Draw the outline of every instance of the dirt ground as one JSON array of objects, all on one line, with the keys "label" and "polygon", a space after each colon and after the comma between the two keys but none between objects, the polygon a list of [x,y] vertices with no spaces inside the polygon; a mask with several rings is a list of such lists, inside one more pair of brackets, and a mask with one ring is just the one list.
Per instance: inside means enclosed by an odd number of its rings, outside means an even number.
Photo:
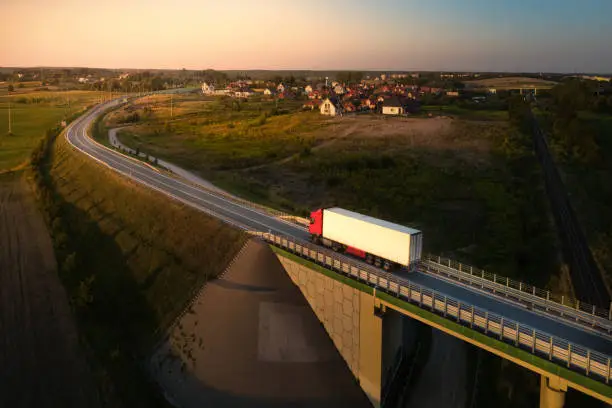
[{"label": "dirt ground", "polygon": [[83,352],[80,348],[75,324],[65,292],[56,273],[56,264],[50,237],[27,184],[19,175],[2,175],[0,179],[0,407],[99,407],[98,397],[94,382]]},{"label": "dirt ground", "polygon": [[151,360],[153,375],[165,391],[168,399],[183,408],[198,407],[302,407],[343,407],[364,408],[372,406],[298,288],[294,285],[276,257],[267,246],[257,241],[249,241],[224,274],[205,286],[192,306],[173,329],[168,340],[161,345]]}]

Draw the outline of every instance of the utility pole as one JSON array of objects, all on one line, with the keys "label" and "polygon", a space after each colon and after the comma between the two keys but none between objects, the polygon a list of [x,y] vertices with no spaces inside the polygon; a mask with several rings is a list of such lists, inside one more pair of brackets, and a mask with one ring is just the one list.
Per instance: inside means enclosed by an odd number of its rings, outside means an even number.
[{"label": "utility pole", "polygon": [[11,120],[12,122],[11,107],[11,100],[10,91],[8,91],[8,133],[10,135],[12,135],[12,125]]},{"label": "utility pole", "polygon": [[171,94],[170,108],[171,118],[173,118],[173,94]]}]

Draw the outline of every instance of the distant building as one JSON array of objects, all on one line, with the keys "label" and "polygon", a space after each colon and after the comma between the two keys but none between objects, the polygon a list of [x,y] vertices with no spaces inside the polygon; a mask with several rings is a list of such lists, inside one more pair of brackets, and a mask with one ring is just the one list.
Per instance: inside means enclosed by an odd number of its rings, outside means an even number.
[{"label": "distant building", "polygon": [[279,84],[278,84],[277,88],[277,92],[281,93],[285,91],[285,86],[281,83]]},{"label": "distant building", "polygon": [[338,84],[333,87],[335,93],[340,95],[345,93],[345,90],[343,86],[339,84]]},{"label": "distant building", "polygon": [[459,96],[459,91],[447,91],[446,94],[446,96],[457,97]]},{"label": "distant building", "polygon": [[342,115],[342,109],[340,104],[337,98],[333,97],[331,98],[327,98],[322,102],[320,106],[320,110],[321,114],[331,116]]},{"label": "distant building", "polygon": [[201,85],[202,93],[205,95],[210,95],[215,93],[215,89],[214,85],[210,84],[208,84],[205,82]]},{"label": "distant building", "polygon": [[383,101],[382,109],[382,113],[386,115],[402,115],[406,113],[405,104],[401,102],[400,98],[393,96]]},{"label": "distant building", "polygon": [[275,94],[276,93],[272,90],[268,88],[266,88],[263,93],[266,96],[274,96]]},{"label": "distant building", "polygon": [[489,94],[496,94],[497,92],[496,88],[489,88],[488,91]]},{"label": "distant building", "polygon": [[254,93],[251,89],[247,88],[243,88],[238,90],[237,89],[234,93],[234,96],[238,98],[247,98],[253,95],[254,95]]},{"label": "distant building", "polygon": [[309,94],[313,92],[313,87],[311,85],[307,85],[304,89],[305,93]]}]

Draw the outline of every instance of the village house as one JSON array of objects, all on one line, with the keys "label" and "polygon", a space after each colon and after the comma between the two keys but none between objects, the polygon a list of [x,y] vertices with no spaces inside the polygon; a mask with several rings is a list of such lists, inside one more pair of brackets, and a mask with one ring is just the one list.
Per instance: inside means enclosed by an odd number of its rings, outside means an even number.
[{"label": "village house", "polygon": [[215,90],[214,85],[210,84],[208,84],[205,82],[201,85],[202,93],[205,95],[209,95],[213,94]]},{"label": "village house", "polygon": [[280,93],[284,92],[285,90],[285,85],[284,87],[283,83],[279,83],[277,87],[277,92]]},{"label": "village house", "polygon": [[321,114],[331,116],[342,115],[342,108],[337,98],[331,97],[332,98],[327,98],[322,102],[320,106],[320,110]]},{"label": "village house", "polygon": [[345,93],[345,90],[343,86],[339,84],[338,84],[333,87],[335,93],[341,95]]},{"label": "village house", "polygon": [[311,94],[313,91],[313,87],[311,85],[307,85],[304,89],[304,90],[307,94]]},{"label": "village house", "polygon": [[242,88],[235,91],[234,92],[234,96],[238,98],[247,98],[253,95],[254,93],[251,89],[247,88]]},{"label": "village house", "polygon": [[458,97],[459,95],[459,91],[447,91],[446,94],[446,96],[454,97]]},{"label": "village house", "polygon": [[382,114],[387,115],[402,115],[406,113],[406,108],[404,103],[396,96],[392,96],[392,97],[387,99],[383,102],[382,109]]},{"label": "village house", "polygon": [[274,96],[275,94],[275,92],[269,88],[266,88],[263,92],[264,95],[267,96]]}]

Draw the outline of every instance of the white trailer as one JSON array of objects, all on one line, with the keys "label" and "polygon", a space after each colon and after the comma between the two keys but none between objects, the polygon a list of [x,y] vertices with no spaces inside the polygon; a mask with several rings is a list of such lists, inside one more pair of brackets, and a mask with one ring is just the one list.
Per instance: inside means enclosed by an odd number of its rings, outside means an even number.
[{"label": "white trailer", "polygon": [[422,235],[421,231],[340,208],[323,209],[322,236],[327,239],[355,249],[360,250],[377,257],[405,266],[409,266],[414,262],[420,260],[422,248]]}]

